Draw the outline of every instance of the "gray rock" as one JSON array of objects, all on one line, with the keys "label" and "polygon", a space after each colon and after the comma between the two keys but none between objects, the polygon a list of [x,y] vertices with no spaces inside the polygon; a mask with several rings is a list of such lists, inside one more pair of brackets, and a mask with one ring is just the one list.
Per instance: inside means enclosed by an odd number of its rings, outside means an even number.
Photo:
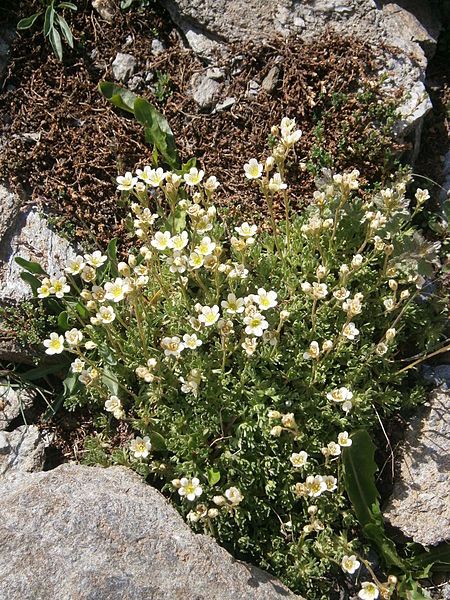
[{"label": "gray rock", "polygon": [[192,77],[191,84],[191,93],[193,98],[200,108],[200,109],[205,110],[209,109],[216,103],[223,85],[215,79],[211,78],[205,73],[197,73]]},{"label": "gray rock", "polygon": [[136,91],[143,88],[144,84],[144,78],[138,75],[133,75],[128,82],[128,88],[132,91]]},{"label": "gray rock", "polygon": [[443,384],[450,388],[450,364],[446,364],[442,365],[437,365],[432,367],[428,365],[422,367],[423,377],[428,381],[436,386],[442,385]]},{"label": "gray rock", "polygon": [[253,80],[250,80],[247,85],[247,87],[246,96],[256,98],[260,90],[260,85],[257,81]]},{"label": "gray rock", "polygon": [[404,535],[425,546],[433,546],[449,539],[450,527],[450,405],[450,392],[440,387],[431,394],[427,408],[410,422],[405,438],[402,460],[392,496],[384,512],[385,518],[391,525],[400,529]]},{"label": "gray rock", "polygon": [[151,51],[154,56],[158,55],[164,52],[165,50],[165,46],[162,41],[156,38],[152,40],[151,45]]},{"label": "gray rock", "polygon": [[112,72],[115,80],[120,82],[125,83],[131,78],[133,74],[137,64],[136,58],[132,55],[127,53],[117,53],[117,54],[112,64]]},{"label": "gray rock", "polygon": [[214,112],[220,112],[225,110],[229,108],[235,104],[236,102],[236,98],[232,97],[228,97],[222,102],[217,104]]},{"label": "gray rock", "polygon": [[33,404],[36,398],[36,394],[31,391],[12,387],[8,385],[0,383],[0,431],[6,429],[12,421],[26,412]]},{"label": "gray rock", "polygon": [[256,568],[235,560],[210,537],[194,534],[159,492],[144,484],[137,475],[122,467],[100,468],[64,464],[52,471],[32,474],[19,473],[3,481],[0,499],[0,586],[3,600],[69,599],[110,600],[240,600],[286,600],[298,598],[272,577]]},{"label": "gray rock", "polygon": [[21,267],[15,263],[15,257],[21,257],[27,260],[39,262],[50,276],[60,276],[63,272],[63,268],[69,258],[73,258],[75,254],[68,241],[62,238],[49,228],[45,219],[35,209],[30,208],[27,213],[22,213],[7,234],[0,241],[0,302],[6,300],[19,302],[31,297],[30,287],[20,277]]},{"label": "gray rock", "polygon": [[280,70],[279,72],[279,67],[275,66],[270,69],[269,72],[263,80],[261,84],[261,88],[267,93],[270,94],[274,92],[276,88],[279,78]]},{"label": "gray rock", "polygon": [[92,6],[96,11],[104,20],[110,24],[112,24],[114,20],[116,12],[116,6],[112,0],[92,0]]},{"label": "gray rock", "polygon": [[0,240],[5,236],[8,231],[15,223],[23,203],[23,199],[1,184],[0,185]]},{"label": "gray rock", "polygon": [[10,432],[1,432],[0,446],[3,448],[0,454],[0,478],[15,472],[29,472],[40,471],[43,469],[45,457],[45,448],[48,443],[44,438],[36,425],[24,425]]}]

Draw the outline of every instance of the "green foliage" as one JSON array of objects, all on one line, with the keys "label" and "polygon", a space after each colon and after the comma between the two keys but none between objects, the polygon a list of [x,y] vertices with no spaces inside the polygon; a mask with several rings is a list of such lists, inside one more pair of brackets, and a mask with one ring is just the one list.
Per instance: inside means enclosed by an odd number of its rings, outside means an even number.
[{"label": "green foliage", "polygon": [[[344,555],[357,554],[366,565],[368,541],[378,554],[382,576],[397,572],[399,585],[376,580],[377,585],[404,599],[415,590],[408,578],[411,570],[384,531],[373,479],[376,470],[371,439],[383,420],[423,399],[423,391],[403,368],[408,359],[435,349],[441,341],[446,308],[438,296],[417,300],[429,273],[439,268],[436,243],[427,241],[416,231],[409,200],[406,193],[409,178],[401,173],[386,190],[360,191],[359,172],[334,174],[324,169],[317,180],[318,189],[304,214],[291,214],[284,176],[286,161],[298,138],[292,121],[284,120],[280,131],[273,133],[273,151],[267,162],[246,164],[246,175],[266,199],[270,218],[261,230],[247,222],[236,228],[218,216],[214,203],[219,183],[192,165],[171,173],[149,167],[119,179],[123,197],[131,205],[130,226],[137,242],[121,262],[113,239],[105,255],[85,255],[68,264],[64,281],[36,274],[41,284],[37,292],[60,305],[59,327],[46,342],[46,352],[74,358],[63,392],[65,406],[89,405],[96,416],[97,435],[86,445],[88,463],[128,464],[168,495],[196,530],[210,532],[229,550],[270,570],[309,600],[332,598],[332,578],[345,579],[340,564]],[[106,83],[108,98],[144,122],[155,122],[146,102],[123,94]],[[285,202],[287,219],[276,224],[273,211],[274,202]],[[417,574],[433,562],[422,564],[413,569]]]},{"label": "green foliage", "polygon": [[57,58],[62,62],[63,56],[63,49],[62,40],[63,38],[70,48],[73,48],[73,36],[70,28],[62,13],[65,8],[74,11],[78,10],[76,5],[71,2],[59,2],[56,0],[48,0],[46,9],[36,13],[19,21],[16,28],[20,31],[30,29],[39,18],[44,15],[43,31],[44,37],[48,39]]},{"label": "green foliage", "polygon": [[135,117],[144,127],[146,141],[154,146],[155,150],[161,155],[166,164],[175,169],[179,168],[180,164],[173,133],[167,121],[159,111],[145,99],[138,96],[126,89],[109,82],[100,82],[99,89],[103,96],[115,106],[120,109],[132,113]]},{"label": "green foliage", "polygon": [[156,71],[156,77],[157,79],[154,94],[156,98],[160,103],[164,103],[170,96],[172,92],[171,89],[171,79],[169,74],[160,71]]}]

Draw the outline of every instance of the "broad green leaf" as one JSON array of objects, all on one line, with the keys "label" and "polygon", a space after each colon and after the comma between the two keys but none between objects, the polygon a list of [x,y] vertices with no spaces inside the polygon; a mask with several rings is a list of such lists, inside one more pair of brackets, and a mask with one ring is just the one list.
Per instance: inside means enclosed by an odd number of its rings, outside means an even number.
[{"label": "broad green leaf", "polygon": [[63,331],[66,331],[70,329],[69,318],[68,312],[67,311],[63,311],[59,314],[58,319],[58,324],[59,328]]},{"label": "broad green leaf", "polygon": [[176,169],[175,171],[178,175],[182,176],[190,171],[191,168],[196,166],[197,165],[197,161],[196,157],[192,157],[186,162],[182,164],[181,169]]},{"label": "broad green leaf", "polygon": [[210,486],[214,486],[216,484],[220,481],[221,476],[220,472],[215,470],[211,468],[207,470],[208,482]]},{"label": "broad green leaf", "polygon": [[58,8],[67,8],[71,10],[77,11],[77,6],[74,4],[70,2],[61,2],[58,6]]},{"label": "broad green leaf", "polygon": [[423,568],[434,564],[439,564],[450,565],[450,543],[443,543],[438,546],[433,548],[430,550],[416,555],[412,558],[411,563],[415,566]]},{"label": "broad green leaf", "polygon": [[424,595],[421,588],[418,583],[414,580],[410,574],[406,574],[401,580],[398,587],[399,597],[406,600],[429,600],[429,597]]},{"label": "broad green leaf", "polygon": [[66,20],[62,16],[58,14],[57,17],[58,22],[62,33],[66,41],[70,47],[71,48],[73,48],[73,36],[71,31],[68,25]]},{"label": "broad green leaf", "polygon": [[166,119],[156,108],[143,98],[138,97],[135,101],[134,106],[134,113],[137,120],[144,126],[146,141],[155,145],[158,150],[170,167],[175,168],[179,168],[179,160],[174,138],[173,133]]},{"label": "broad green leaf", "polygon": [[111,82],[104,81],[99,83],[98,88],[102,95],[116,107],[131,113],[134,114],[133,107],[137,96],[128,89],[118,86]]},{"label": "broad green leaf", "polygon": [[48,274],[44,270],[39,263],[27,260],[20,257],[16,257],[15,262],[21,267],[27,271],[34,274],[42,275],[46,276]]},{"label": "broad green leaf", "polygon": [[67,366],[66,364],[62,364],[59,361],[58,363],[46,366],[38,367],[31,369],[26,372],[21,374],[21,378],[25,379],[27,381],[33,381],[41,379],[48,375],[53,374],[59,373],[64,370]]},{"label": "broad green leaf", "polygon": [[50,33],[54,26],[55,12],[53,6],[53,1],[47,8],[45,12],[44,23],[44,29],[43,27],[44,36],[49,36]]},{"label": "broad green leaf", "polygon": [[61,37],[58,31],[53,27],[51,28],[49,35],[49,39],[56,56],[61,61],[62,61],[63,55],[63,51],[62,46]]},{"label": "broad green leaf", "polygon": [[374,482],[374,475],[377,470],[377,466],[374,459],[375,447],[367,431],[363,430],[359,430],[351,436],[352,441],[352,445],[343,451],[344,481],[345,488],[352,504],[359,522],[363,525],[373,522],[374,518],[372,507],[378,504],[378,499],[379,495]]},{"label": "broad green leaf", "polygon": [[20,30],[25,30],[31,28],[37,19],[42,13],[42,11],[40,11],[30,16],[20,20],[17,25],[17,29]]},{"label": "broad green leaf", "polygon": [[76,309],[79,315],[84,319],[88,319],[90,314],[86,307],[81,303],[79,301],[76,305]]},{"label": "broad green leaf", "polygon": [[153,450],[164,450],[166,449],[166,445],[164,437],[159,433],[153,430],[154,431],[151,431],[149,435]]},{"label": "broad green leaf", "polygon": [[117,246],[118,240],[117,238],[113,238],[108,244],[106,253],[108,258],[111,263],[116,263],[117,261]]},{"label": "broad green leaf", "polygon": [[103,370],[102,379],[103,383],[109,391],[111,395],[115,395],[118,396],[119,392],[119,384],[114,372],[109,369],[108,367],[104,366]]},{"label": "broad green leaf", "polygon": [[385,535],[384,529],[384,525],[382,521],[377,520],[377,521],[364,525],[362,529],[365,536],[374,543],[385,560],[387,565],[394,565],[405,571],[409,567],[404,560],[398,555],[394,542]]},{"label": "broad green leaf", "polygon": [[37,295],[37,289],[40,287],[41,283],[35,276],[30,273],[26,272],[21,272],[20,275],[21,279],[30,285],[34,295]]}]

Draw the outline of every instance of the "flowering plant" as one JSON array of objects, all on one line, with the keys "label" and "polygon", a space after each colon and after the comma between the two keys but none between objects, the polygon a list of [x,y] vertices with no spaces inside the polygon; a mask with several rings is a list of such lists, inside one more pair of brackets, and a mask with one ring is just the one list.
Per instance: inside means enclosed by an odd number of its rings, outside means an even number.
[{"label": "flowering plant", "polygon": [[[410,371],[399,367],[400,358],[428,350],[440,339],[443,308],[425,297],[426,277],[437,263],[438,245],[424,241],[411,222],[421,208],[427,193],[419,189],[412,201],[406,198],[408,175],[398,175],[388,187],[369,193],[360,189],[358,172],[335,174],[325,170],[317,181],[317,190],[304,214],[290,214],[287,176],[301,133],[293,120],[286,118],[271,131],[277,141],[265,162],[252,158],[244,166],[243,177],[267,203],[269,222],[232,224],[219,218],[214,202],[221,182],[193,166],[185,173],[147,166],[117,178],[118,188],[131,207],[130,224],[136,244],[122,262],[118,260],[114,241],[104,255],[100,251],[78,256],[65,267],[65,277],[38,276],[37,296],[65,303],[60,332],[52,332],[44,343],[47,354],[69,353],[73,358],[65,386],[67,407],[87,403],[96,408],[98,436],[88,444],[90,460],[130,465],[169,495],[195,528],[208,531],[234,552],[278,574],[289,586],[313,599],[330,597],[329,571],[355,579],[363,562],[374,581],[363,583],[360,598],[390,597],[396,586],[395,577],[384,583],[365,559],[365,541],[358,537],[358,523],[347,496],[343,457],[352,450],[352,435],[363,428],[376,433],[383,418],[422,399],[422,389],[416,385],[406,395],[402,386]],[[286,219],[276,222],[274,205],[284,203]],[[111,442],[119,429],[122,447]]]}]

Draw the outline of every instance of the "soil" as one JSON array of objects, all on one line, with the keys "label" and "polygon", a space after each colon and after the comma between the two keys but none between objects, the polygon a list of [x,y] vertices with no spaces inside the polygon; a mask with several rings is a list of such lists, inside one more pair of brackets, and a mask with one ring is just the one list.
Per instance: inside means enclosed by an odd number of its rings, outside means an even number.
[{"label": "soil", "polygon": [[[356,167],[371,181],[383,179],[402,149],[391,140],[389,122],[395,103],[382,98],[379,88],[380,55],[363,43],[327,35],[310,45],[295,39],[275,39],[265,46],[249,44],[232,48],[229,58],[218,60],[225,73],[225,88],[219,102],[232,96],[236,101],[230,108],[213,114],[201,112],[191,96],[191,76],[205,70],[205,65],[183,46],[182,39],[162,7],[155,3],[142,10],[118,11],[111,26],[102,20],[86,0],[81,0],[78,12],[70,15],[70,23],[76,42],[73,52],[66,48],[62,65],[55,57],[38,28],[21,33],[13,44],[10,63],[0,92],[0,121],[3,127],[0,173],[10,183],[27,191],[33,200],[57,217],[57,224],[78,240],[92,239],[103,246],[114,236],[125,237],[123,219],[127,210],[116,202],[115,176],[151,161],[151,149],[145,142],[142,127],[131,117],[111,107],[98,91],[98,82],[112,79],[111,64],[118,52],[128,52],[138,60],[136,73],[153,79],[148,84],[142,83],[140,93],[157,106],[171,125],[183,161],[195,156],[209,174],[216,174],[222,184],[219,203],[237,218],[264,218],[261,202],[252,188],[242,189],[242,165],[249,157],[265,155],[271,127],[285,116],[295,116],[304,133],[296,159],[291,166],[290,179],[294,207],[299,208],[308,200],[314,188],[314,175],[321,167],[333,165],[337,170]],[[260,83],[275,65],[280,71],[273,90],[249,97],[249,81]],[[38,0],[24,0],[19,7],[20,17],[33,13],[39,5]],[[163,43],[167,50],[156,56],[151,53],[151,41],[156,38]]]}]

